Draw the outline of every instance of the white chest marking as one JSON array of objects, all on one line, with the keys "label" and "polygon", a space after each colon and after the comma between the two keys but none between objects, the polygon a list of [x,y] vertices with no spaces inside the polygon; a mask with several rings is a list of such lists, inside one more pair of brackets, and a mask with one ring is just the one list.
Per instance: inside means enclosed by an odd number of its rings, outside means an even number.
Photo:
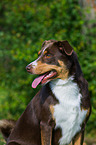
[{"label": "white chest marking", "polygon": [[76,134],[76,133],[80,131],[81,127],[80,125],[81,125],[85,118],[87,113],[87,110],[81,110],[80,108],[80,104],[82,96],[80,93],[79,87],[78,87],[76,83],[73,82],[73,78],[72,77],[66,80],[56,79],[58,80],[53,80],[50,84],[51,89],[56,98],[59,100],[59,104],[56,104],[54,107],[54,117],[56,121],[56,128],[60,127],[62,130],[62,136],[60,140],[59,139],[59,144],[61,145],[65,145],[70,143],[72,139]]}]

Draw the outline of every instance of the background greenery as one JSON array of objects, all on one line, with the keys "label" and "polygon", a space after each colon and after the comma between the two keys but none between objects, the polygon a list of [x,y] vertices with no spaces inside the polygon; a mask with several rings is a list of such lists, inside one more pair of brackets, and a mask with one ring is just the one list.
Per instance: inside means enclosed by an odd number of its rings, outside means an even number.
[{"label": "background greenery", "polygon": [[[86,79],[88,80],[91,99],[92,105],[92,114],[88,123],[87,128],[87,132],[89,136],[96,135],[96,93],[96,34],[96,25],[95,20],[87,20],[85,17],[83,8],[79,6],[78,1],[76,0],[40,0],[42,1],[37,0],[31,1],[33,0],[22,0],[18,2],[18,0],[0,0],[0,119],[6,118],[11,119],[9,118],[18,119],[21,114],[25,109],[28,103],[40,88],[34,89],[31,88],[31,84],[33,80],[36,76],[28,74],[25,69],[26,65],[37,58],[37,52],[41,49],[41,45],[44,40],[54,39],[59,40],[68,40],[74,48],[78,55],[80,63]],[[87,13],[90,13],[90,10],[88,8]]]}]

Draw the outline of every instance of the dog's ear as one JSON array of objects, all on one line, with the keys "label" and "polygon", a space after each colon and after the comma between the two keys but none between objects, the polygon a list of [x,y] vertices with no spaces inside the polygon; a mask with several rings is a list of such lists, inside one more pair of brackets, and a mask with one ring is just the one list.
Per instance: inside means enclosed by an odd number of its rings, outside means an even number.
[{"label": "dog's ear", "polygon": [[8,138],[11,132],[14,127],[16,122],[12,120],[0,120],[0,131],[2,134],[5,140],[7,141]]},{"label": "dog's ear", "polygon": [[67,40],[63,40],[65,41],[58,41],[59,50],[63,53],[64,52],[69,56],[71,56],[73,52],[73,49]]}]

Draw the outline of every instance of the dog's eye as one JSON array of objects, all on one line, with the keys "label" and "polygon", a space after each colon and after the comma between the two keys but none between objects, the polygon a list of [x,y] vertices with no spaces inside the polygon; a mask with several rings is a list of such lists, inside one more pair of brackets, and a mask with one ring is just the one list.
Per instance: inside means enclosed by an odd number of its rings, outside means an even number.
[{"label": "dog's eye", "polygon": [[51,54],[47,54],[49,53],[45,54],[45,58],[50,58],[51,56]]}]

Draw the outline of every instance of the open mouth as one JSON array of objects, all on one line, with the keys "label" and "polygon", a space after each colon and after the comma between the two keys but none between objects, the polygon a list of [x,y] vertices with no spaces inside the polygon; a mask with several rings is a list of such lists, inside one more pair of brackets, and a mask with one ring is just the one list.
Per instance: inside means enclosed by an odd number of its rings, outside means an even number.
[{"label": "open mouth", "polygon": [[50,71],[41,75],[35,79],[32,83],[32,87],[35,88],[41,83],[42,84],[43,84],[47,82],[51,79],[55,78],[57,76],[57,72],[53,70],[51,71]]}]

